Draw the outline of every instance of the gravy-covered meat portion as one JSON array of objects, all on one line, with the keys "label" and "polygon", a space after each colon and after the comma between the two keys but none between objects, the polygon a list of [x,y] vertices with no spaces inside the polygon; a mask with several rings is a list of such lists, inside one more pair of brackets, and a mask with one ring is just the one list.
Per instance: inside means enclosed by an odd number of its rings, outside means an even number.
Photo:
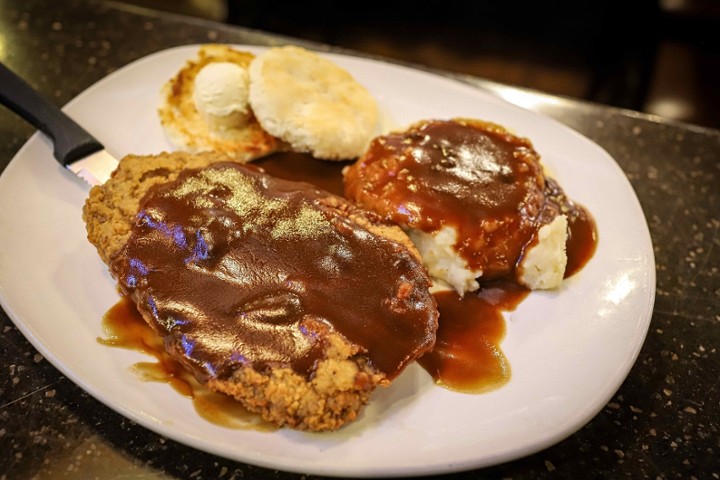
[{"label": "gravy-covered meat portion", "polygon": [[311,185],[272,178],[254,167],[230,163],[219,163],[200,169],[184,171],[173,181],[153,186],[144,197],[127,242],[108,262],[123,292],[131,297],[148,323],[163,337],[166,349],[212,389],[229,394],[273,423],[308,430],[333,430],[354,419],[374,388],[392,381],[408,364],[433,347],[438,315],[434,299],[427,289],[431,283],[411,244],[399,228],[382,224],[375,216]]},{"label": "gravy-covered meat portion", "polygon": [[477,120],[456,119],[422,121],[403,131],[377,137],[368,150],[345,174],[345,195],[406,229],[420,251],[432,275],[453,287],[461,293],[479,288],[478,279],[487,280],[515,274],[528,249],[543,246],[540,269],[534,265],[520,269],[534,277],[518,279],[532,288],[553,288],[562,280],[566,262],[565,243],[567,236],[567,222],[560,206],[548,200],[546,183],[539,155],[528,140],[514,135],[498,125]]}]

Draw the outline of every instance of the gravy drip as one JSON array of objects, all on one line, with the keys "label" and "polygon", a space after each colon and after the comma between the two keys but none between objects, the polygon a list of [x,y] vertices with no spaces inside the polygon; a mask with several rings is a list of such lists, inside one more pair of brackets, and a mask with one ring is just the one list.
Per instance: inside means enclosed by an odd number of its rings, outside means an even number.
[{"label": "gravy drip", "polygon": [[345,161],[334,161],[320,160],[307,153],[279,152],[251,162],[270,175],[287,180],[306,182],[331,193],[339,196],[343,195],[344,188],[342,170],[353,162]]},{"label": "gravy drip", "polygon": [[337,332],[364,351],[374,367],[392,379],[409,363],[432,346],[438,319],[434,300],[427,290],[429,280],[419,262],[403,247],[390,240],[370,233],[346,215],[355,211],[350,204],[306,184],[275,179],[253,168],[230,163],[182,173],[176,181],[153,187],[144,199],[129,241],[109,265],[124,294],[132,296],[139,309],[162,337],[166,349],[202,382],[209,378],[228,379],[236,369],[249,365],[260,371],[272,367],[288,367],[310,379],[317,361],[324,358],[328,332]]},{"label": "gravy drip", "polygon": [[555,210],[559,213],[566,215],[568,222],[568,238],[566,243],[567,263],[563,278],[568,278],[581,270],[593,255],[597,245],[598,237],[595,223],[590,213],[582,206],[575,203],[568,198],[556,181],[548,178],[546,182],[546,210]]},{"label": "gravy drip", "polygon": [[229,396],[211,391],[196,380],[193,375],[178,362],[171,358],[165,350],[161,339],[144,320],[131,300],[124,296],[106,314],[103,319],[103,327],[106,337],[97,339],[100,343],[110,346],[136,350],[154,357],[156,362],[139,362],[133,365],[133,370],[142,380],[166,383],[181,395],[191,398],[195,409],[201,417],[210,422],[226,428],[268,431],[277,430],[276,426],[263,421],[259,416],[247,410],[238,402]]},{"label": "gravy drip", "polygon": [[440,313],[440,319],[435,348],[419,359],[418,363],[431,375],[437,384],[452,390],[473,393],[479,393],[500,387],[510,379],[511,373],[510,365],[500,348],[500,344],[505,334],[505,324],[503,312],[512,310],[528,295],[529,291],[513,282],[505,280],[495,280],[476,292],[467,293],[461,298],[453,291],[438,292],[434,294]]}]

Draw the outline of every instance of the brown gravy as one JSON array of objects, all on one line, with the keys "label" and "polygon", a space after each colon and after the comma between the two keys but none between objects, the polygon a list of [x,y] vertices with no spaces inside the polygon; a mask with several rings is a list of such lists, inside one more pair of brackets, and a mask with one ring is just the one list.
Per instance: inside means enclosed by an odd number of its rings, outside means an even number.
[{"label": "brown gravy", "polygon": [[279,152],[252,162],[261,168],[267,173],[276,177],[288,180],[307,182],[336,195],[343,196],[344,187],[343,182],[342,170],[353,162],[345,161],[325,161],[317,159],[306,153]]},{"label": "brown gravy", "polygon": [[500,387],[510,379],[511,371],[510,365],[500,348],[500,344],[505,334],[505,323],[502,312],[513,310],[530,292],[512,281],[496,280],[486,285],[479,291],[460,297],[453,291],[443,291],[435,294],[440,314],[440,319],[435,348],[417,361],[434,379],[437,384],[452,390],[473,393],[478,393]]},{"label": "brown gravy", "polygon": [[[500,279],[483,285],[479,291],[461,298],[451,291],[434,294],[440,313],[440,318],[435,349],[418,360],[419,365],[426,369],[439,385],[452,390],[477,393],[500,387],[509,380],[511,373],[510,365],[500,347],[505,331],[503,312],[512,311],[529,294],[528,290],[511,281]],[[260,421],[257,416],[248,412],[231,398],[211,392],[196,381],[194,377],[166,354],[159,336],[144,322],[130,300],[123,299],[105,316],[104,323],[109,338],[99,340],[104,344],[140,350],[155,357],[158,363],[141,362],[135,367],[146,380],[166,382],[182,394],[191,397],[200,415],[214,423],[230,427],[269,429],[276,428]],[[318,160],[307,154],[279,153],[254,162],[269,174],[285,179],[304,181],[337,194],[344,193],[342,170],[348,162],[330,162]],[[565,274],[566,278],[578,272],[594,254],[597,243],[597,234],[593,218],[583,207],[573,204],[572,211],[567,212],[570,232],[567,246],[568,262]]]},{"label": "brown gravy", "polygon": [[132,301],[127,297],[123,297],[103,317],[104,338],[98,338],[99,342],[105,345],[135,350],[154,357],[155,361],[139,362],[133,365],[133,370],[142,380],[166,383],[179,393],[191,399],[195,409],[201,417],[212,423],[223,427],[235,429],[253,429],[263,431],[277,430],[277,427],[264,421],[256,414],[249,411],[231,397],[211,391],[196,380],[192,374],[178,362],[171,358],[164,348],[161,337],[145,322]]},{"label": "brown gravy", "polygon": [[406,131],[377,137],[363,156],[346,172],[345,191],[347,197],[369,207],[387,219],[409,228],[426,232],[435,232],[444,227],[451,227],[458,232],[454,248],[472,270],[481,270],[484,279],[503,277],[512,271],[516,259],[520,258],[525,247],[535,234],[544,203],[544,190],[540,158],[528,140],[512,135],[497,125],[476,121],[435,120],[419,123]]},{"label": "brown gravy", "polygon": [[568,260],[565,271],[564,277],[567,278],[580,271],[593,255],[597,246],[597,232],[593,218],[587,210],[578,206],[568,216],[569,237],[566,246]]},{"label": "brown gravy", "polygon": [[418,261],[409,251],[383,236],[370,234],[360,223],[351,220],[354,206],[338,197],[333,198],[309,184],[282,180],[235,163],[219,163],[206,168],[182,172],[176,181],[154,186],[143,199],[137,220],[123,249],[111,259],[110,268],[123,293],[135,299],[139,309],[163,338],[165,347],[200,379],[227,380],[239,368],[250,364],[256,371],[266,371],[275,366],[291,368],[300,375],[311,378],[333,331],[364,350],[375,368],[392,379],[408,364],[433,346],[438,314],[427,288],[431,282]]}]

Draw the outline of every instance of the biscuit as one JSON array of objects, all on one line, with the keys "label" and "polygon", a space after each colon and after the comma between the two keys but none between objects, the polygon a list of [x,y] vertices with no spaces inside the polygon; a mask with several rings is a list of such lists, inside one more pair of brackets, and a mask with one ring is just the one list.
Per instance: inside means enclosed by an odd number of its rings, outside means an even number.
[{"label": "biscuit", "polygon": [[252,115],[242,124],[236,127],[214,128],[196,108],[194,97],[195,79],[204,66],[212,62],[230,62],[246,69],[254,57],[251,53],[236,50],[224,45],[209,44],[201,47],[196,58],[187,62],[180,71],[163,86],[162,93],[162,101],[158,112],[162,126],[170,142],[178,149],[194,153],[212,151],[221,152],[237,160],[247,159],[248,155],[254,158],[282,149],[284,145],[276,138],[266,132]]},{"label": "biscuit", "polygon": [[375,133],[378,121],[378,110],[374,97],[346,71],[331,61],[305,49],[293,46],[287,46],[270,49],[259,55],[249,65],[249,102],[259,123],[266,131],[288,143],[293,150],[312,153],[316,158],[328,160],[339,160],[355,158],[361,155]]}]

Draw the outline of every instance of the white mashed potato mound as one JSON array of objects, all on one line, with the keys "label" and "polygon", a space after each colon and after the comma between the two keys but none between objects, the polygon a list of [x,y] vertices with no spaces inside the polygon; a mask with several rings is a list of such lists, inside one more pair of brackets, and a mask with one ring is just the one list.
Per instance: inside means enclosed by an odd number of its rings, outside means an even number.
[{"label": "white mashed potato mound", "polygon": [[442,281],[454,289],[461,295],[467,292],[476,290],[480,287],[476,279],[482,275],[482,270],[470,270],[466,261],[456,251],[454,247],[458,235],[454,228],[447,226],[431,234],[416,230],[407,231],[408,235],[420,253],[422,259],[430,275],[433,279]]},{"label": "white mashed potato mound", "polygon": [[566,215],[559,215],[550,223],[540,228],[538,232],[538,243],[527,251],[520,264],[518,281],[532,290],[545,289],[553,289],[559,287],[563,280],[567,261],[566,246],[568,235],[568,224]]},{"label": "white mashed potato mound", "polygon": [[[416,230],[408,230],[408,235],[417,248],[430,275],[433,279],[449,286],[461,295],[479,289],[478,278],[482,276],[482,270],[469,270],[466,260],[461,257],[454,248],[457,236],[456,229],[447,226],[431,234]],[[565,245],[567,241],[567,217],[561,214],[550,223],[540,228],[538,232],[538,243],[528,250],[520,264],[518,281],[532,290],[557,288],[562,282],[567,261]]]}]

